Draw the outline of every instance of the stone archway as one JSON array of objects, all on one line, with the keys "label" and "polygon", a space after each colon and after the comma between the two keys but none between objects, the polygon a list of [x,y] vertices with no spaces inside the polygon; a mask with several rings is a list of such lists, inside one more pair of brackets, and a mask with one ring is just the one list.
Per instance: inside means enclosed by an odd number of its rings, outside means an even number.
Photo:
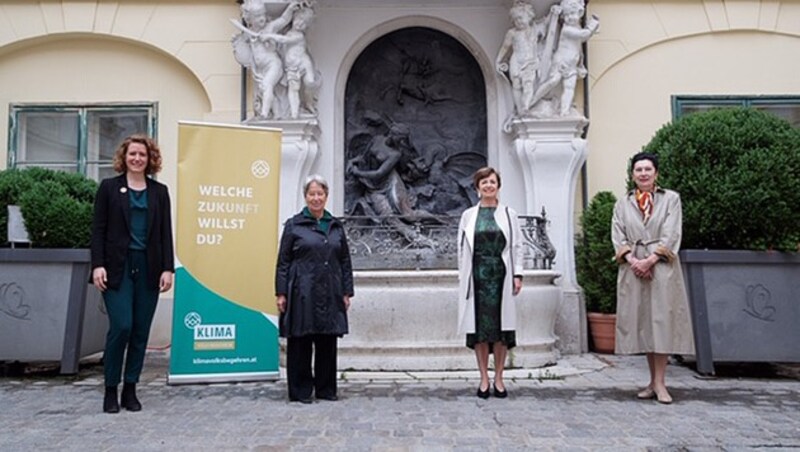
[{"label": "stone archway", "polygon": [[[344,174],[345,193],[344,212],[346,216],[364,218],[361,226],[370,227],[370,238],[355,230],[354,236],[366,240],[365,247],[373,249],[377,246],[392,249],[393,260],[381,263],[372,256],[361,268],[453,267],[450,234],[461,212],[476,201],[471,184],[471,174],[487,162],[487,114],[485,81],[480,66],[468,49],[448,34],[427,27],[408,27],[386,34],[375,40],[362,51],[352,66],[345,89]],[[407,252],[407,256],[396,254],[400,250]],[[355,226],[359,219],[349,222]]]}]

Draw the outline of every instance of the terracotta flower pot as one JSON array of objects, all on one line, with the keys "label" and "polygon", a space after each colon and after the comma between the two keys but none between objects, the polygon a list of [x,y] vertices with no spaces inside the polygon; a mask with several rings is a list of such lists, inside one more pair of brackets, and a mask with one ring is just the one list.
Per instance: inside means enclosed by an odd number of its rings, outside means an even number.
[{"label": "terracotta flower pot", "polygon": [[608,314],[589,312],[587,315],[589,323],[590,332],[592,337],[595,351],[601,353],[613,354],[615,349],[615,332],[616,314]]}]

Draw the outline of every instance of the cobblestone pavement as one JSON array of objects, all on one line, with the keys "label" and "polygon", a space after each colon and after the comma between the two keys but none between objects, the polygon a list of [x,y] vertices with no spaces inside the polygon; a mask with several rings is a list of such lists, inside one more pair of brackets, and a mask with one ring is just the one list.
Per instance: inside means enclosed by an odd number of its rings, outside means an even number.
[{"label": "cobblestone pavement", "polygon": [[689,367],[672,364],[667,371],[675,403],[669,406],[635,399],[635,393],[647,376],[645,358],[598,355],[565,356],[555,366],[544,369],[515,369],[507,372],[509,399],[477,399],[477,372],[422,373],[342,373],[339,402],[318,401],[310,405],[287,402],[285,381],[253,383],[173,386],[165,385],[169,356],[162,352],[149,352],[138,394],[145,408],[139,413],[124,412],[112,415],[102,413],[102,367],[98,364],[84,365],[77,377],[63,377],[42,371],[19,377],[0,377],[0,451],[173,450],[349,450],[422,450],[609,450],[702,451],[733,450],[800,450],[800,381],[796,367],[787,374],[751,375],[747,372],[711,379],[698,377]]}]

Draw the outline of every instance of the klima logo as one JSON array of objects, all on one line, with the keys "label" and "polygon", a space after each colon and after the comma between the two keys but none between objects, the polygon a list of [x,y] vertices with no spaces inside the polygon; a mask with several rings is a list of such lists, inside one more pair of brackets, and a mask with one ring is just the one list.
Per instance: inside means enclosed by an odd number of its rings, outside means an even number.
[{"label": "klima logo", "polygon": [[226,341],[235,340],[236,336],[236,324],[204,325],[200,324],[194,327],[194,340],[199,341],[218,341],[222,340]]}]

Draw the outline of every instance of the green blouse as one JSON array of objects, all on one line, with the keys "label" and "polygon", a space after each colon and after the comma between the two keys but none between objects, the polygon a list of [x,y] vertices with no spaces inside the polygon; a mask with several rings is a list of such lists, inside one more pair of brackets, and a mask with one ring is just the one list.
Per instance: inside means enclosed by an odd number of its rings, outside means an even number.
[{"label": "green blouse", "polygon": [[138,191],[129,189],[130,217],[130,228],[131,240],[129,245],[129,249],[136,250],[145,250],[147,245],[147,211],[148,207],[147,198],[147,193],[146,189]]}]

